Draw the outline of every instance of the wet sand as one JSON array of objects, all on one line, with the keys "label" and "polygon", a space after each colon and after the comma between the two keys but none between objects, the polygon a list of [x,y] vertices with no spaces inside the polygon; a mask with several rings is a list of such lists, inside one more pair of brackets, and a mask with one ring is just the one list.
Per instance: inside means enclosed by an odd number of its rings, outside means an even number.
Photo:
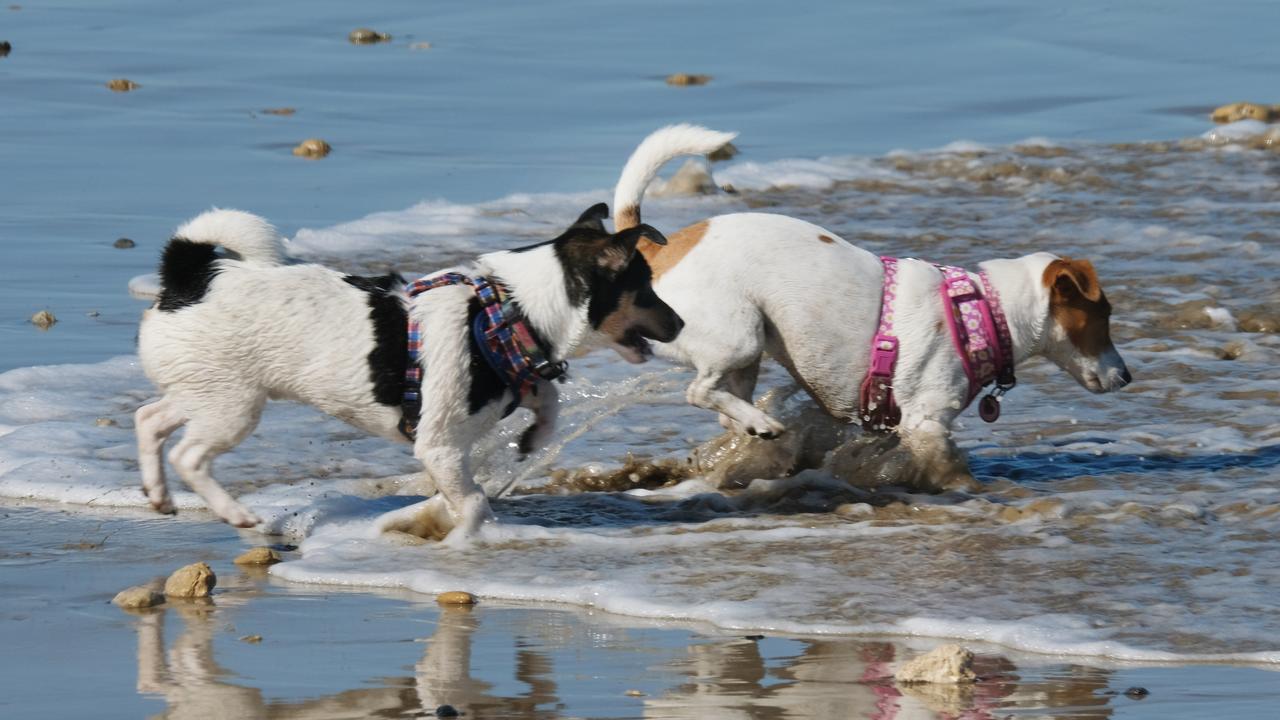
[{"label": "wet sand", "polygon": [[[930,639],[745,637],[705,627],[652,622],[561,606],[484,602],[471,609],[441,609],[429,598],[410,593],[349,591],[279,582],[261,570],[236,566],[230,561],[260,535],[237,536],[221,525],[161,518],[127,511],[70,513],[44,506],[2,510],[0,633],[5,650],[0,713],[10,717],[343,718],[429,716],[446,703],[474,718],[636,717],[937,718],[959,717],[1134,718],[1266,717],[1280,699],[1276,673],[1235,666],[1133,666],[1069,662],[976,644],[978,683],[967,687],[898,685],[888,678],[895,664],[941,644]],[[154,609],[126,612],[108,602],[118,589],[162,576],[180,564],[204,560],[219,574],[211,601],[173,601]],[[241,639],[260,634],[258,644]]]}]

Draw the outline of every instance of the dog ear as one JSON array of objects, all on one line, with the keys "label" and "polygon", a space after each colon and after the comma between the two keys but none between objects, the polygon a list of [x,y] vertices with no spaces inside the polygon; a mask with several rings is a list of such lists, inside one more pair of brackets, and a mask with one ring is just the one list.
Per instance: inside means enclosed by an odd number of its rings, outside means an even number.
[{"label": "dog ear", "polygon": [[1101,298],[1101,289],[1096,272],[1091,262],[1087,260],[1075,260],[1068,258],[1061,258],[1051,262],[1046,269],[1044,275],[1044,282],[1053,289],[1055,295],[1066,298],[1080,297],[1091,302],[1098,302]]},{"label": "dog ear", "polygon": [[646,238],[652,242],[659,245],[667,245],[667,239],[660,231],[647,224],[642,223],[622,231],[614,235],[614,242],[623,243],[628,245],[633,249],[641,238]]},{"label": "dog ear", "polygon": [[569,229],[587,229],[602,232],[606,232],[604,227],[603,220],[609,216],[609,211],[606,203],[598,203],[585,210],[573,224]]},{"label": "dog ear", "polygon": [[643,223],[612,235],[600,256],[599,261],[601,266],[614,272],[620,272],[629,264],[636,250],[637,245],[641,238],[646,238],[659,245],[667,245],[667,240],[663,234],[651,226]]}]

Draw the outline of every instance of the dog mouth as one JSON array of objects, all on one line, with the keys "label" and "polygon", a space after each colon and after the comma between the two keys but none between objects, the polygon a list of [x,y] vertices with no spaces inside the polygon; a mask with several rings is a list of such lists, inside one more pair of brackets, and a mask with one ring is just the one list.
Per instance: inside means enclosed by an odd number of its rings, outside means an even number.
[{"label": "dog mouth", "polygon": [[654,354],[651,342],[642,335],[641,331],[635,328],[630,328],[621,338],[614,341],[617,351],[629,362],[637,364],[647,362]]}]

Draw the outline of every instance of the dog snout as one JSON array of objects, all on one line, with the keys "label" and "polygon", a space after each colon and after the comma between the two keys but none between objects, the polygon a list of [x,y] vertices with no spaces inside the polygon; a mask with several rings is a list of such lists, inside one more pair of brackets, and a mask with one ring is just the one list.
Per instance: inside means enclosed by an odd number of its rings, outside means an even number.
[{"label": "dog snout", "polygon": [[668,342],[675,339],[682,331],[685,325],[685,321],[677,314],[672,311],[672,328]]},{"label": "dog snout", "polygon": [[1107,392],[1119,390],[1132,383],[1132,376],[1127,367],[1122,365],[1120,368],[1111,370],[1106,376],[1106,388]]}]

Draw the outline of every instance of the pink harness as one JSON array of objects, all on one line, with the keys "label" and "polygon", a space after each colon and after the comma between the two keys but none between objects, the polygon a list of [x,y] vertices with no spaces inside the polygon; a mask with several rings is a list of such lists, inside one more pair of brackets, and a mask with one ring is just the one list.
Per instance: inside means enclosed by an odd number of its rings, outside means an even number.
[{"label": "pink harness", "polygon": [[[983,387],[993,382],[997,385],[980,403],[979,414],[985,422],[994,422],[1000,415],[1000,397],[1016,384],[1010,331],[997,294],[985,272],[978,272],[981,290],[963,268],[937,265],[943,276],[940,293],[949,322],[951,337],[969,383],[966,405],[980,393]],[[897,426],[901,419],[901,411],[894,399],[892,384],[900,344],[893,330],[894,313],[893,309],[897,286],[898,258],[881,257],[884,270],[883,299],[878,329],[873,341],[870,367],[860,393],[860,416],[865,430],[884,431]]]}]

